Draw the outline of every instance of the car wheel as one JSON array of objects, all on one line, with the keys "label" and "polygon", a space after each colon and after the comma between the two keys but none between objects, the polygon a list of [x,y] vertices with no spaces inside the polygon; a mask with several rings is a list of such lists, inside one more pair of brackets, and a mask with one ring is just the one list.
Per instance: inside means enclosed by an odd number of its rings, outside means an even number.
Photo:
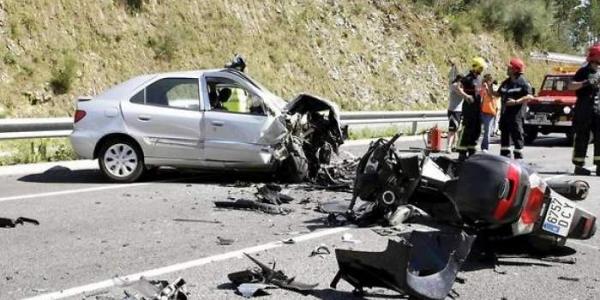
[{"label": "car wheel", "polygon": [[131,141],[123,139],[113,139],[104,143],[99,153],[99,165],[101,170],[105,176],[114,181],[121,182],[133,182],[139,179],[143,174],[145,169],[142,152],[136,144]]},{"label": "car wheel", "polygon": [[298,155],[291,155],[284,160],[278,171],[279,174],[288,181],[294,183],[298,183],[302,182],[307,178],[308,174],[308,163],[306,158],[302,156]]},{"label": "car wheel", "polygon": [[538,130],[536,128],[532,127],[526,127],[524,131],[524,140],[527,145],[532,144],[535,139],[536,139],[538,134]]}]

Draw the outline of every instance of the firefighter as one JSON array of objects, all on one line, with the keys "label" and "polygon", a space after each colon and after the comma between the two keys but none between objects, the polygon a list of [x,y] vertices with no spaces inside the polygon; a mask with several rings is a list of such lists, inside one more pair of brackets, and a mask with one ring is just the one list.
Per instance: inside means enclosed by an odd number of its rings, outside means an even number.
[{"label": "firefighter", "polygon": [[476,149],[477,141],[481,133],[480,106],[481,108],[480,89],[481,84],[480,75],[487,66],[486,61],[480,57],[472,58],[471,69],[468,74],[464,76],[458,89],[459,94],[464,98],[462,110],[462,115],[463,129],[460,135],[457,148],[459,155],[459,160],[464,160],[469,156],[475,153]]},{"label": "firefighter", "polygon": [[594,157],[593,161],[596,166],[596,175],[600,176],[600,108],[599,97],[600,75],[598,68],[600,64],[600,44],[596,44],[588,49],[587,59],[587,64],[577,71],[568,87],[576,92],[577,99],[574,111],[573,125],[574,131],[574,146],[572,162],[575,166],[575,174],[580,175],[590,175],[590,171],[584,168],[586,154],[588,146],[591,131],[594,136]]},{"label": "firefighter", "polygon": [[500,155],[508,157],[511,157],[510,144],[511,139],[514,146],[513,153],[514,159],[523,159],[522,151],[524,146],[524,139],[523,122],[526,111],[526,104],[532,97],[532,87],[523,74],[525,67],[524,62],[518,58],[512,58],[507,65],[507,74],[509,77],[502,82],[498,91],[501,98],[501,112],[499,125],[501,132],[501,146]]}]

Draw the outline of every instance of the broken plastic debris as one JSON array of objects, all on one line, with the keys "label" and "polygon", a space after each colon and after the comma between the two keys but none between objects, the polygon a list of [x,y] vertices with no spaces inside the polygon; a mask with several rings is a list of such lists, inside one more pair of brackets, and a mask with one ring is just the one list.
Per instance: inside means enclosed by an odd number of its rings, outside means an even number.
[{"label": "broken plastic debris", "polygon": [[217,241],[218,245],[231,245],[233,244],[235,240],[233,239],[221,238],[223,237],[217,236]]},{"label": "broken plastic debris", "polygon": [[410,233],[408,240],[395,241],[389,239],[387,249],[382,252],[367,252],[336,249],[336,257],[339,267],[339,271],[334,278],[330,286],[334,289],[341,278],[354,286],[357,292],[362,293],[364,287],[384,287],[402,293],[425,299],[444,299],[452,289],[458,270],[468,255],[475,237],[464,233],[453,234],[440,232],[421,232],[415,231]]},{"label": "broken plastic debris", "polygon": [[257,296],[261,293],[265,295],[269,295],[268,294],[265,290],[270,287],[272,287],[271,285],[259,283],[242,283],[244,284],[240,284],[237,288],[238,292],[244,297],[246,298],[250,298],[256,295]]},{"label": "broken plastic debris", "polygon": [[313,249],[309,257],[312,257],[318,255],[327,255],[331,254],[330,250],[329,249],[326,245],[322,244],[321,244],[314,249]]},{"label": "broken plastic debris", "polygon": [[348,243],[352,243],[357,244],[361,242],[362,241],[356,240],[353,238],[352,234],[348,233],[346,233],[342,235],[342,241]]},{"label": "broken plastic debris", "polygon": [[40,224],[37,220],[29,218],[23,217],[19,217],[15,219],[14,220],[9,218],[0,218],[0,227],[14,228],[15,226],[19,224],[23,225],[25,223],[30,223],[35,225],[39,225]]},{"label": "broken plastic debris", "polygon": [[228,277],[231,282],[236,285],[240,285],[246,283],[261,283],[274,285],[281,288],[298,291],[306,291],[311,290],[319,284],[307,284],[295,280],[295,277],[289,277],[280,270],[275,271],[275,262],[272,268],[262,263],[248,254],[244,253],[244,255],[254,262],[260,268],[255,268],[228,274]]}]

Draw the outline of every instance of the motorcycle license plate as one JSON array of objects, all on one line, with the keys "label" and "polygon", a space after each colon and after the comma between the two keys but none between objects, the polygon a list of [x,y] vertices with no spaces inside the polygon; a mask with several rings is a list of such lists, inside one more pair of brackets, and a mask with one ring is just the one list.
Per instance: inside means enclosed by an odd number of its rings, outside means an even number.
[{"label": "motorcycle license plate", "polygon": [[575,212],[575,207],[568,200],[562,199],[553,198],[548,208],[543,224],[542,228],[546,231],[563,237],[567,237]]}]

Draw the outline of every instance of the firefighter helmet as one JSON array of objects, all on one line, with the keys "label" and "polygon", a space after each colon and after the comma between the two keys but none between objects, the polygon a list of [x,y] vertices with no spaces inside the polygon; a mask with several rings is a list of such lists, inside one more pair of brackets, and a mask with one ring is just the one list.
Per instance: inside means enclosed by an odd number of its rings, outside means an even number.
[{"label": "firefighter helmet", "polygon": [[515,57],[511,58],[508,64],[508,67],[515,73],[519,73],[519,74],[524,72],[525,66],[524,62],[519,58]]},{"label": "firefighter helmet", "polygon": [[480,57],[474,57],[471,64],[473,70],[481,73],[487,66],[487,64],[484,58]]},{"label": "firefighter helmet", "polygon": [[600,43],[598,43],[593,45],[588,49],[587,58],[587,62],[600,60]]}]

